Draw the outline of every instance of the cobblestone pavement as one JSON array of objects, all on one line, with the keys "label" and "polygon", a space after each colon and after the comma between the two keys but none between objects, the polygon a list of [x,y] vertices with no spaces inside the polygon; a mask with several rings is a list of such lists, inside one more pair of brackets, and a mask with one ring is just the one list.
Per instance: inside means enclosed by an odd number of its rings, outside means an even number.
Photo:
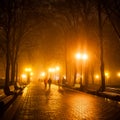
[{"label": "cobblestone pavement", "polygon": [[2,120],[50,120],[120,120],[120,103],[118,102],[113,101],[96,96],[77,91],[68,89],[66,88],[61,88],[59,89],[57,85],[52,85],[50,89],[49,88],[45,89],[43,83],[37,81],[31,83],[24,89],[23,94],[16,99],[16,100],[4,114]]}]

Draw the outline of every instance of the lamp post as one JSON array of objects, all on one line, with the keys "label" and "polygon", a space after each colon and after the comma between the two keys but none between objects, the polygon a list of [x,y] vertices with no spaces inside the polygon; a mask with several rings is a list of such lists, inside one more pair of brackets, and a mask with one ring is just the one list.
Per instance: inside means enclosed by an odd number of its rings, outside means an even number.
[{"label": "lamp post", "polygon": [[98,20],[99,32],[100,46],[100,65],[101,79],[101,84],[100,91],[102,91],[102,93],[105,89],[105,79],[104,66],[104,58],[103,53],[104,55],[103,46],[103,32],[102,19],[101,11],[102,9],[102,5],[101,0],[98,0]]},{"label": "lamp post", "polygon": [[[80,88],[81,90],[83,85],[82,84],[82,76],[83,78],[82,71],[83,73],[82,68],[82,62],[87,60],[88,59],[88,55],[84,53],[76,53],[75,57],[77,60],[81,60],[80,65]],[[74,77],[74,84],[76,81],[76,77],[77,71],[75,66],[75,77],[74,75],[75,79]]]}]

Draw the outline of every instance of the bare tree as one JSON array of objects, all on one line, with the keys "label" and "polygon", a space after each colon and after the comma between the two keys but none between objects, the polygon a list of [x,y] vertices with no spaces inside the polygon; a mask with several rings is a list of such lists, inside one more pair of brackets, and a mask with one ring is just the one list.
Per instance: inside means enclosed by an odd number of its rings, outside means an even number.
[{"label": "bare tree", "polygon": [[6,95],[12,94],[14,92],[11,92],[9,88],[10,76],[10,71],[11,73],[11,79],[14,84],[14,80],[16,72],[16,67],[18,56],[19,51],[23,35],[24,35],[26,28],[25,29],[26,21],[26,17],[24,13],[24,1],[22,0],[13,0],[3,1],[3,0],[0,2],[2,7],[1,8],[2,13],[1,16],[2,20],[1,24],[2,30],[1,35],[4,36],[4,46],[6,58],[6,67],[5,84],[4,91]]},{"label": "bare tree", "polygon": [[[66,38],[65,47],[66,55],[65,59],[66,63],[66,67],[67,79],[71,80],[71,74],[73,74],[73,66],[75,66],[71,63],[74,63],[73,60],[74,53],[78,50],[82,49],[83,45],[84,44],[86,43],[87,45],[87,40],[85,41],[84,42],[81,38],[80,40],[80,36],[84,30],[85,31],[87,36],[89,27],[88,26],[90,18],[92,14],[91,13],[92,7],[91,0],[83,1],[85,0],[66,0],[63,2],[64,1],[56,3],[56,5],[54,5],[56,9],[55,8],[56,13],[54,12],[58,18],[59,19],[59,23],[62,27],[62,29],[65,34]],[[72,43],[72,47],[71,45]],[[72,52],[72,56],[71,54]]]},{"label": "bare tree", "polygon": [[120,32],[118,31],[120,31],[119,27],[120,25],[118,21],[120,20],[120,1],[119,0],[113,1],[115,0],[109,0],[111,1],[106,0],[108,1],[102,1],[101,5],[102,4],[103,5],[103,9],[104,9],[109,21],[111,24],[113,28],[119,39],[119,43],[120,41]]}]

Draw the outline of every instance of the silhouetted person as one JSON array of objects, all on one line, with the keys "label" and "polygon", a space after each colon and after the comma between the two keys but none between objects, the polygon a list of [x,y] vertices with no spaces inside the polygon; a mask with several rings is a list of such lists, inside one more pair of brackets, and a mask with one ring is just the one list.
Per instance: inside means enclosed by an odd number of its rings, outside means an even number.
[{"label": "silhouetted person", "polygon": [[48,80],[49,88],[50,89],[52,81],[50,77]]},{"label": "silhouetted person", "polygon": [[63,76],[62,83],[63,87],[64,86],[66,82],[65,78]]},{"label": "silhouetted person", "polygon": [[58,79],[58,87],[60,90],[60,79]]},{"label": "silhouetted person", "polygon": [[44,80],[45,90],[47,87],[47,82],[48,82],[46,77]]}]

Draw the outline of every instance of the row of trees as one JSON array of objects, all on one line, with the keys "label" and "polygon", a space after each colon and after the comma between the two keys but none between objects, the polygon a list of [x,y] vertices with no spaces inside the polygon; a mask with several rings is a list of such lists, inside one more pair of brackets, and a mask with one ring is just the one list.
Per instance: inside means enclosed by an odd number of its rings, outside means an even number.
[{"label": "row of trees", "polygon": [[0,47],[2,51],[2,54],[4,54],[5,62],[6,60],[5,64],[6,68],[5,69],[5,82],[4,91],[6,95],[12,94],[14,92],[10,91],[9,87],[10,81],[13,85],[14,83],[15,89],[16,87],[16,82],[14,81],[17,81],[17,71],[18,59],[20,51],[20,47],[23,43],[23,40],[22,42],[25,32],[26,34],[26,21],[27,23],[26,15],[25,6],[25,1],[23,0],[1,0],[0,3],[0,44],[1,42]]},{"label": "row of trees", "polygon": [[[40,16],[41,20],[45,19],[45,22],[51,21],[53,20],[64,34],[65,44],[65,55],[66,71],[67,79],[71,80],[70,75],[70,74],[72,67],[72,59],[70,54],[73,53],[81,48],[85,50],[89,48],[89,50],[93,48],[87,45],[91,42],[94,46],[94,41],[90,40],[91,35],[98,27],[98,31],[97,34],[99,34],[99,38],[95,33],[96,38],[98,38],[99,44],[100,55],[97,57],[100,57],[101,64],[100,66],[101,70],[102,88],[102,92],[105,88],[104,70],[103,49],[103,28],[106,21],[110,23],[115,31],[116,35],[117,33],[118,38],[120,38],[119,29],[119,23],[118,23],[120,16],[120,4],[119,0],[106,0],[108,1],[100,0],[95,1],[93,0],[65,0],[41,1],[37,0],[35,1],[33,0],[32,3],[28,0],[1,0],[0,3],[0,51],[4,56],[6,61],[5,64],[6,68],[5,75],[5,85],[4,90],[7,95],[11,94],[9,87],[9,81],[11,80],[12,83],[16,83],[15,80],[15,76],[17,76],[17,68],[18,60],[20,53],[21,48],[20,47],[24,45],[24,36],[30,29],[31,24],[33,27],[33,24],[37,17]],[[81,34],[84,34],[85,37],[83,41],[81,38]],[[27,40],[26,44],[30,43]],[[32,14],[32,19],[31,17]]]},{"label": "row of trees", "polygon": [[[91,49],[93,46],[94,50],[92,49],[92,54],[97,54],[97,58],[98,56],[100,62],[101,82],[101,91],[104,91],[105,89],[105,82],[104,63],[104,28],[105,24],[111,23],[110,24],[113,28],[115,32],[119,39],[119,23],[117,22],[120,18],[119,17],[120,13],[119,15],[120,6],[119,8],[120,2],[117,0],[118,1],[110,0],[106,1],[102,0],[96,0],[98,1],[90,0],[63,0],[65,1],[60,1],[52,4],[54,7],[54,15],[62,28],[62,32],[64,32],[65,36],[65,40],[66,62],[66,72],[67,78],[69,81],[70,82],[71,77],[71,73],[73,73],[73,63],[72,65],[73,56],[71,56],[71,53],[75,53],[75,51],[82,49],[85,51]],[[95,49],[96,49],[93,45],[96,45],[93,42],[98,42],[99,46],[99,48],[96,52]],[[91,41],[90,39],[91,37],[91,33],[96,39],[96,41]],[[82,35],[83,33],[85,37],[83,41]],[[86,74],[86,79],[88,79],[87,75],[89,74],[87,72]],[[90,31],[94,31],[94,32],[96,33],[94,33]],[[94,51],[97,53],[93,53],[93,52]],[[95,31],[97,30],[97,32],[95,32]],[[93,44],[91,44],[91,42],[93,43]],[[91,46],[87,46],[90,45],[91,45]],[[99,50],[99,55],[98,53]],[[71,45],[72,43],[72,47]]]},{"label": "row of trees", "polygon": [[[18,69],[19,59],[21,55],[21,53],[28,50],[32,47],[35,46],[33,43],[35,42],[31,40],[27,40],[25,37],[31,32],[35,29],[33,28],[36,27],[43,19],[47,21],[46,15],[47,11],[47,8],[44,14],[42,3],[40,0],[40,5],[38,9],[38,4],[35,2],[37,1],[21,0],[1,0],[0,3],[0,53],[2,54],[3,58],[4,61],[5,59],[5,80],[4,91],[6,95],[9,95],[14,93],[9,89],[9,85],[12,84],[16,87],[14,88],[17,89],[17,85],[16,85],[18,77]],[[36,24],[36,20],[38,22],[39,20],[39,23]],[[41,7],[42,5],[42,9]],[[37,6],[37,9],[36,7]]]}]

